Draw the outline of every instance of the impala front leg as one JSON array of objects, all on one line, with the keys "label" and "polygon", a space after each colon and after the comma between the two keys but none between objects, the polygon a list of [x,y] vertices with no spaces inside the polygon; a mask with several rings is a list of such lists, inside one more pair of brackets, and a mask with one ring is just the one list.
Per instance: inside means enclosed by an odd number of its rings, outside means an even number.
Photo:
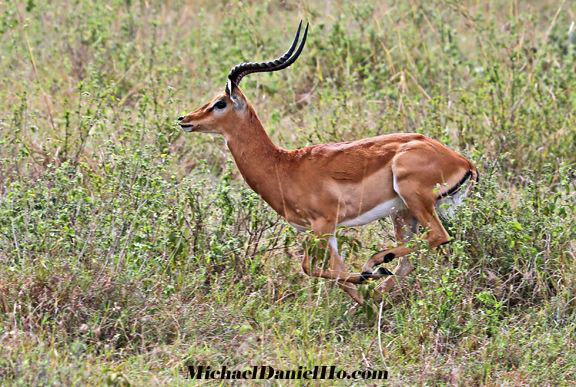
[{"label": "impala front leg", "polygon": [[337,280],[339,287],[343,290],[352,298],[361,305],[365,302],[359,293],[355,284],[360,284],[369,278],[380,278],[384,275],[374,274],[368,276],[358,273],[350,273],[345,262],[338,252],[337,239],[332,235],[335,230],[335,226],[328,222],[319,222],[312,225],[314,231],[321,239],[324,246],[328,248],[330,253],[329,264],[329,268],[325,270],[312,265],[310,257],[305,249],[302,265],[304,271],[307,275],[329,279]]},{"label": "impala front leg", "polygon": [[327,270],[321,269],[313,265],[308,252],[304,248],[304,257],[302,261],[302,266],[303,270],[307,275],[322,278],[336,280],[338,281],[338,286],[360,305],[364,304],[364,299],[359,293],[355,284],[359,284],[363,282],[363,278],[360,274],[348,273],[345,263],[334,247],[337,243],[335,237],[331,237],[329,238],[323,238],[325,243],[327,243],[330,252],[329,265],[329,269]]},{"label": "impala front leg", "polygon": [[[396,240],[400,245],[394,249],[389,249],[381,251],[371,256],[371,257],[362,268],[364,274],[368,275],[372,273],[376,265],[390,262],[399,255],[409,254],[410,250],[402,245],[406,244],[418,230],[418,221],[414,215],[407,209],[398,212],[392,216]],[[400,269],[400,263],[394,270],[394,275],[407,275],[411,270],[406,273],[406,269],[401,269],[401,273],[397,271]],[[392,278],[391,280],[387,282],[393,282]]]},{"label": "impala front leg", "polygon": [[379,292],[389,292],[396,286],[397,282],[400,277],[404,277],[414,270],[414,267],[409,260],[408,256],[402,256],[399,260],[398,264],[394,270],[394,276],[387,278],[378,285],[375,290]]}]

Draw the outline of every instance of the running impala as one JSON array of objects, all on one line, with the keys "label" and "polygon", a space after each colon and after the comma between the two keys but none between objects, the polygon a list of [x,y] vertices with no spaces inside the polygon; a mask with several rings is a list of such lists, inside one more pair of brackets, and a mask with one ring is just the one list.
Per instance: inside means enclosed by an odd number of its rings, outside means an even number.
[{"label": "running impala", "polygon": [[[199,109],[178,119],[180,126],[187,132],[217,133],[223,135],[241,173],[248,185],[279,214],[300,231],[311,230],[322,240],[330,255],[327,270],[312,264],[308,252],[304,252],[302,267],[306,274],[333,280],[359,304],[364,302],[356,286],[367,280],[389,276],[380,287],[382,291],[392,289],[395,280],[390,271],[377,265],[401,258],[395,270],[396,276],[408,274],[413,268],[405,255],[414,250],[405,243],[421,224],[426,230],[425,238],[433,249],[450,239],[435,210],[442,200],[460,199],[478,179],[477,169],[469,160],[437,141],[420,134],[410,133],[394,133],[353,141],[316,145],[294,150],[284,149],[274,144],[268,136],[254,108],[239,87],[242,78],[250,73],[279,71],[294,63],[303,50],[308,32],[308,24],[298,45],[302,23],[301,21],[290,49],[282,56],[270,62],[250,62],[237,65],[230,71],[225,90]],[[351,273],[339,253],[335,233],[337,226],[360,226],[388,215],[392,217],[398,246],[374,254],[365,264],[362,272]]]}]

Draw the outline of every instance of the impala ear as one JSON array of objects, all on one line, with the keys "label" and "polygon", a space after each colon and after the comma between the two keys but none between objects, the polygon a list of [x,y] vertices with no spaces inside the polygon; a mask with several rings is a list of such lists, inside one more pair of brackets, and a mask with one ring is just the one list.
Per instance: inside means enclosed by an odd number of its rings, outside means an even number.
[{"label": "impala ear", "polygon": [[233,102],[233,106],[235,110],[240,111],[244,110],[246,105],[246,102],[244,97],[237,87],[234,87],[229,95],[232,102]]},{"label": "impala ear", "polygon": [[230,97],[231,95],[231,93],[234,89],[234,84],[230,78],[228,78],[226,84],[225,91]]}]

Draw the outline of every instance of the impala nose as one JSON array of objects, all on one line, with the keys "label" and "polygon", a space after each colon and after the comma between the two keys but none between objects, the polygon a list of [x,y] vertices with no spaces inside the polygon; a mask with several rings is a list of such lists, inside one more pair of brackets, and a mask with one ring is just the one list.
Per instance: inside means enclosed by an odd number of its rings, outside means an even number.
[{"label": "impala nose", "polygon": [[179,118],[178,116],[178,121],[182,121],[185,117],[184,116],[180,116]]}]

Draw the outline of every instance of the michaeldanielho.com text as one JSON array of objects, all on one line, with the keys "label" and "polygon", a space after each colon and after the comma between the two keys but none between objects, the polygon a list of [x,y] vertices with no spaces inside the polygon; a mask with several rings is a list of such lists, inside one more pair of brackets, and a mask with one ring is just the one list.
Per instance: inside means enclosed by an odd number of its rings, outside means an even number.
[{"label": "michaeldanielho.com text", "polygon": [[298,379],[302,380],[307,379],[311,380],[318,379],[339,379],[362,380],[382,380],[387,379],[389,373],[385,370],[361,370],[347,371],[339,369],[335,366],[316,366],[309,368],[298,367],[298,369],[292,369],[288,370],[276,369],[271,366],[253,366],[249,369],[239,370],[229,370],[225,365],[218,369],[214,369],[209,366],[199,366],[187,365],[189,379],[218,379],[222,380],[241,379]]}]

